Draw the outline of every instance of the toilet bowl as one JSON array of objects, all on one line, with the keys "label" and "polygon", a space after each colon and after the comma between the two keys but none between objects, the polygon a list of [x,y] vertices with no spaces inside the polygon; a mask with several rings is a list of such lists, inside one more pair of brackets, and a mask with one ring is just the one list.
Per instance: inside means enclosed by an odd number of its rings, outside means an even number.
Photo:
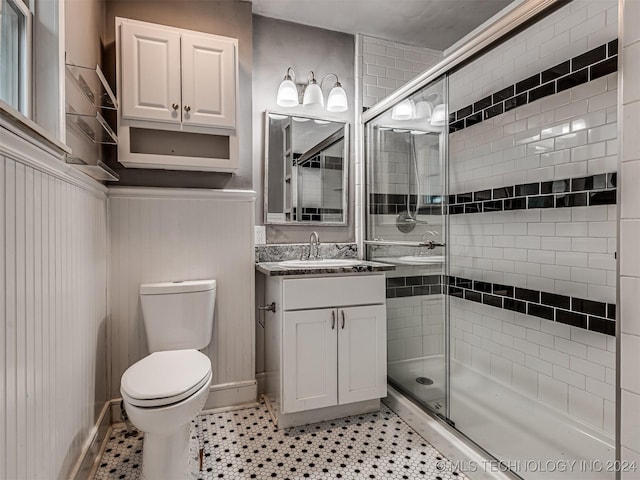
[{"label": "toilet bowl", "polygon": [[181,479],[192,478],[189,463],[190,428],[192,420],[200,413],[207,399],[212,377],[211,363],[208,357],[196,350],[180,350],[153,353],[132,365],[122,377],[121,392],[127,413],[134,426],[144,433],[143,460],[143,479]]},{"label": "toilet bowl", "polygon": [[210,358],[197,350],[208,345],[211,339],[216,287],[215,279],[200,281],[174,282],[140,285],[140,292],[144,323],[151,353],[129,367],[122,376],[120,389],[125,409],[132,424],[144,434],[142,468],[142,478],[148,480],[172,480],[193,479],[195,473],[190,466],[197,467],[197,462],[190,462],[190,435],[191,423],[203,408],[207,399],[213,375]]}]

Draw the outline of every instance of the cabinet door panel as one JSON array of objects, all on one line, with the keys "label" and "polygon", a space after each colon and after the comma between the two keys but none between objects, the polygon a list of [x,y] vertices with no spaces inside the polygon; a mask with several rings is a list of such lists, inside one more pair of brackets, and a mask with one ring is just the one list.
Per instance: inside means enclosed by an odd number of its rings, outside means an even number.
[{"label": "cabinet door panel", "polygon": [[335,309],[284,312],[283,345],[283,412],[288,413],[330,406],[337,404],[337,327],[333,320],[336,313]]},{"label": "cabinet door panel", "polygon": [[339,309],[338,360],[339,404],[343,404],[384,397],[386,392],[386,307],[382,305],[351,307]]},{"label": "cabinet door panel", "polygon": [[[122,114],[123,118],[160,121],[180,124],[181,87],[180,70],[180,34],[174,31],[160,28],[124,23],[121,28]],[[176,105],[177,109],[172,108]]]},{"label": "cabinet door panel", "polygon": [[235,128],[236,83],[235,60],[235,45],[234,41],[213,37],[208,37],[186,34],[182,34],[182,67],[183,121],[185,125],[213,126],[225,128]]}]

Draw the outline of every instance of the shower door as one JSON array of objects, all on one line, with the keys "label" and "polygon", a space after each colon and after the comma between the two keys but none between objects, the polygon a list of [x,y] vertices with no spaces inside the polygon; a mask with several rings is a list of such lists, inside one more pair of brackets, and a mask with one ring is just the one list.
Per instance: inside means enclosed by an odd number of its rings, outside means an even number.
[{"label": "shower door", "polygon": [[446,324],[446,298],[443,294],[443,279],[447,273],[445,196],[446,174],[446,104],[445,79],[440,79],[395,106],[366,124],[367,186],[366,253],[368,259],[394,264],[397,269],[387,275],[387,301],[388,375],[390,384],[447,418],[447,394],[448,390]]}]

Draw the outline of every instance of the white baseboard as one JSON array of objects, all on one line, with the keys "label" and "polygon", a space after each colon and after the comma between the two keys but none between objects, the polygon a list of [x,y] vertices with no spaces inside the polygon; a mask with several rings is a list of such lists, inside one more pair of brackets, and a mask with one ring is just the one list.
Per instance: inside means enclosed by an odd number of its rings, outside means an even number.
[{"label": "white baseboard", "polygon": [[342,405],[339,405],[286,414],[279,414],[273,410],[273,406],[269,403],[270,415],[277,417],[277,428],[287,428],[330,420],[350,416],[380,411],[380,399],[374,399]]},{"label": "white baseboard", "polygon": [[111,407],[111,402],[107,401],[104,405],[99,416],[84,445],[82,451],[68,477],[69,480],[85,480],[89,478],[93,469],[94,465],[99,458],[102,445],[107,437],[111,422],[111,417],[110,413]]},{"label": "white baseboard", "polygon": [[[224,384],[211,385],[209,395],[205,404],[203,411],[215,410],[229,407],[255,405],[257,401],[257,384],[256,380],[246,380],[248,381],[232,382]],[[123,421],[120,413],[120,406],[121,398],[116,398],[111,400],[111,423],[120,423]]]},{"label": "white baseboard", "polygon": [[256,373],[257,391],[258,397],[266,393],[266,389],[267,376],[266,372],[259,372],[261,373]]},{"label": "white baseboard", "polygon": [[211,385],[209,394],[203,410],[209,410],[218,408],[251,403],[256,402],[257,398],[257,384],[256,380],[248,380],[246,381],[234,382],[223,384]]}]

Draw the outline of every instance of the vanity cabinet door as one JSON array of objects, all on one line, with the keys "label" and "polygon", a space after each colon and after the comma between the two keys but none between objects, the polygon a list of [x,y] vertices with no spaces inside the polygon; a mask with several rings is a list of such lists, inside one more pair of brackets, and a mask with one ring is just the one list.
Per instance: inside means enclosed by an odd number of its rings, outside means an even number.
[{"label": "vanity cabinet door", "polygon": [[368,306],[340,308],[338,312],[338,363],[339,367],[338,378],[338,393],[339,403],[343,404],[384,397],[386,396],[386,305],[372,305]]},{"label": "vanity cabinet door", "polygon": [[182,74],[183,124],[188,125],[209,126],[225,128],[235,128],[236,124],[235,112],[236,92],[235,44],[233,40],[225,38],[183,33],[182,38]]},{"label": "vanity cabinet door", "polygon": [[290,413],[336,405],[338,396],[337,387],[337,371],[338,367],[337,338],[338,325],[336,309],[319,309],[313,310],[284,312],[284,321],[282,345],[283,353],[283,413]]},{"label": "vanity cabinet door", "polygon": [[180,124],[181,119],[180,34],[174,30],[151,26],[128,23],[123,23],[121,27],[121,49],[122,95],[121,106],[123,118],[158,121]]}]

